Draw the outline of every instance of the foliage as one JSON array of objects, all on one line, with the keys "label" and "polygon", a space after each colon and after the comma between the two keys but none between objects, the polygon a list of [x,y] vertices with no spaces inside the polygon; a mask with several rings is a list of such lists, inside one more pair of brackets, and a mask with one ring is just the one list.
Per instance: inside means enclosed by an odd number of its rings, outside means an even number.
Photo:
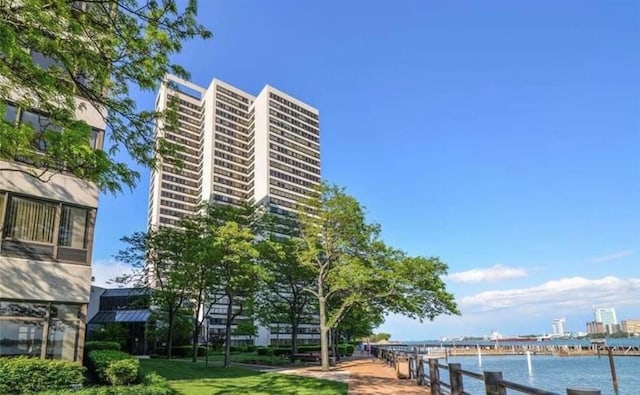
[{"label": "foliage", "polygon": [[138,232],[120,239],[127,246],[118,252],[116,258],[132,267],[132,273],[117,278],[113,281],[122,284],[131,284],[139,286],[148,281],[155,282],[154,287],[149,290],[152,305],[157,306],[164,315],[164,325],[158,326],[165,329],[164,333],[169,355],[173,344],[176,322],[179,318],[184,304],[189,298],[189,285],[193,275],[188,269],[189,263],[185,260],[183,231],[178,229],[162,227],[148,232]]},{"label": "foliage", "polygon": [[71,391],[67,390],[61,391],[48,391],[39,395],[127,395],[131,394],[140,395],[174,395],[178,393],[171,387],[166,379],[153,372],[146,374],[143,378],[143,383],[138,385],[128,386],[101,386],[84,388],[78,391]]},{"label": "foliage", "polygon": [[309,267],[300,264],[294,239],[280,237],[283,226],[289,229],[289,234],[294,235],[295,223],[288,220],[269,215],[265,221],[267,228],[265,237],[267,241],[259,245],[261,265],[266,268],[269,274],[265,286],[258,295],[256,308],[259,320],[266,325],[277,323],[288,323],[291,327],[291,352],[296,354],[297,350],[298,329],[300,324],[311,321],[317,313],[313,301],[313,296],[304,289],[312,285],[314,278],[314,273]]},{"label": "foliage", "polygon": [[25,357],[17,357],[13,358],[0,358],[0,393],[7,394],[29,394],[52,389],[66,389],[73,385],[82,384],[84,380],[84,372],[85,368],[74,362],[64,361],[45,360]]},{"label": "foliage", "polygon": [[422,320],[426,318],[432,319],[439,314],[458,313],[453,295],[446,291],[446,287],[441,277],[446,274],[447,266],[437,258],[415,257],[407,256],[404,252],[387,246],[379,239],[380,229],[379,225],[367,222],[364,209],[357,200],[345,193],[342,188],[322,184],[317,195],[312,196],[301,204],[302,211],[298,216],[300,235],[295,239],[301,264],[313,271],[315,279],[312,287],[304,288],[317,299],[320,322],[322,366],[324,371],[329,369],[328,346],[328,329],[337,327],[351,309],[357,306],[375,306],[383,311],[397,313]]},{"label": "foliage", "polygon": [[[193,350],[191,345],[186,345],[184,346],[174,346],[172,349],[172,357],[179,358],[191,358],[193,355]],[[206,356],[206,347],[200,345],[197,349],[197,356]],[[160,353],[164,353],[167,351],[161,348]]]},{"label": "foliage", "polygon": [[138,380],[139,372],[139,361],[136,359],[124,359],[114,361],[109,364],[106,370],[106,377],[109,383],[114,386],[123,385],[129,385],[134,383]]},{"label": "foliage", "polygon": [[129,332],[124,324],[120,323],[108,323],[93,332],[90,337],[92,341],[106,341],[117,342],[120,346],[120,348],[124,348],[125,345],[129,336]]},{"label": "foliage", "polygon": [[[0,121],[0,159],[17,160],[33,166],[22,171],[44,181],[50,180],[51,172],[63,170],[83,179],[94,182],[104,191],[119,192],[123,185],[133,187],[140,175],[126,164],[115,159],[119,150],[125,150],[137,164],[154,167],[160,157],[176,162],[176,146],[164,139],[154,142],[154,126],[160,121],[169,129],[176,127],[177,118],[174,104],[162,112],[140,109],[131,97],[131,90],[154,91],[168,72],[188,79],[188,74],[184,68],[171,62],[172,55],[180,52],[184,41],[196,38],[209,38],[212,34],[196,22],[197,0],[182,2],[170,0],[140,2],[136,0],[97,0],[73,2],[68,0],[23,0],[19,1],[0,1],[0,51],[3,55],[0,59],[0,99],[13,97],[17,90],[21,92],[17,105],[25,109],[35,108],[48,115],[50,121],[41,134],[28,125]],[[110,131],[110,144],[105,151],[93,149],[89,144],[90,126],[76,119],[76,112],[95,112]],[[44,152],[34,151],[34,144],[47,147]]]},{"label": "foliage", "polygon": [[382,332],[374,334],[370,337],[369,338],[371,342],[374,342],[387,341],[391,339],[391,334]]},{"label": "foliage", "polygon": [[121,350],[121,347],[119,343],[114,341],[92,341],[94,340],[85,342],[84,347],[84,353],[87,354],[94,350]]},{"label": "foliage", "polygon": [[273,349],[272,348],[262,347],[258,347],[256,351],[258,355],[263,356],[269,356],[274,355]]},{"label": "foliage", "polygon": [[237,325],[232,334],[235,336],[248,336],[251,338],[257,335],[258,331],[257,327],[252,320],[243,320]]},{"label": "foliage", "polygon": [[255,294],[260,287],[266,275],[264,268],[256,262],[259,252],[257,248],[257,230],[261,227],[262,215],[256,208],[249,205],[234,206],[222,204],[209,204],[201,207],[198,214],[181,221],[181,226],[198,235],[197,250],[190,251],[190,255],[198,263],[194,266],[198,268],[205,266],[207,273],[212,273],[210,277],[211,283],[202,282],[194,290],[211,296],[215,294],[224,297],[226,306],[225,349],[225,368],[230,366],[230,353],[232,329],[232,323],[237,316],[250,315]]},{"label": "foliage", "polygon": [[[172,347],[182,346],[189,344],[191,336],[192,312],[184,308],[179,308],[175,314],[173,319],[172,338]],[[147,323],[147,336],[152,339],[160,343],[167,342],[168,325],[169,321],[167,312],[160,310],[154,310],[151,314]]]},{"label": "foliage", "polygon": [[358,304],[351,307],[340,322],[338,324],[336,330],[348,340],[356,338],[369,337],[373,332],[373,330],[384,322],[384,311],[382,306],[370,304]]},{"label": "foliage", "polygon": [[88,366],[90,371],[99,382],[104,383],[110,383],[107,371],[113,362],[124,360],[133,360],[135,364],[139,362],[136,358],[135,361],[132,356],[122,351],[110,350],[95,350],[87,353],[88,361]]}]

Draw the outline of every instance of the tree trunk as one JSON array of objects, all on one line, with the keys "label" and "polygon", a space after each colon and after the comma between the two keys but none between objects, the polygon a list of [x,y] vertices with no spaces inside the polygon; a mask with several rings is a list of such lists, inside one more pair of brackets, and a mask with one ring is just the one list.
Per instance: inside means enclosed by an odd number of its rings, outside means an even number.
[{"label": "tree trunk", "polygon": [[225,348],[224,363],[224,367],[229,368],[230,366],[231,331],[231,327],[233,315],[232,306],[233,308],[233,303],[231,295],[227,294],[228,301],[227,306],[227,317],[225,331]]},{"label": "tree trunk", "polygon": [[193,332],[192,341],[192,362],[197,362],[198,352],[197,354],[198,348],[198,339],[200,330],[202,325],[199,322],[199,315],[203,307],[201,307],[200,301],[202,297],[200,294],[197,301],[197,305],[195,313]]},{"label": "tree trunk", "polygon": [[168,312],[168,320],[167,341],[166,346],[167,358],[171,360],[172,354],[172,346],[173,330],[175,318],[175,314],[173,310],[173,308],[170,308]]},{"label": "tree trunk", "polygon": [[340,361],[341,357],[339,347],[339,333],[337,329],[333,329],[333,333],[334,351],[334,356],[336,361]]},{"label": "tree trunk", "polygon": [[326,323],[326,301],[322,293],[321,285],[319,288],[319,298],[318,296],[319,304],[320,333],[321,351],[321,362],[323,371],[329,371],[330,367],[329,362],[328,337],[328,329]]},{"label": "tree trunk", "polygon": [[292,354],[296,354],[297,352],[297,335],[299,324],[297,319],[293,319],[291,323],[292,325],[291,344],[291,348]]}]

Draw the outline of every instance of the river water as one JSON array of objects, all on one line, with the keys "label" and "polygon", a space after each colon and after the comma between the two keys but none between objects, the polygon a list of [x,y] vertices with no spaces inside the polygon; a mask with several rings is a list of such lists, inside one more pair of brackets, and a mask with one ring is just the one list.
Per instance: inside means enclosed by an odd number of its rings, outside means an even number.
[{"label": "river water", "polygon": [[[608,356],[604,353],[600,359],[596,356],[582,356],[568,357],[545,355],[531,355],[532,374],[529,375],[526,355],[486,356],[482,356],[482,367],[479,366],[478,356],[452,356],[448,358],[448,363],[461,363],[462,369],[479,373],[483,371],[503,371],[503,379],[509,381],[563,394],[565,394],[567,388],[589,388],[600,389],[603,395],[614,395]],[[619,384],[617,395],[640,395],[640,357],[634,356],[615,356],[614,360]],[[464,377],[464,387],[466,392],[473,394],[485,394],[482,381],[468,377]],[[441,380],[448,382],[446,372],[441,370]],[[508,394],[520,393],[508,389]],[[444,359],[439,362],[444,364]]]},{"label": "river water", "polygon": [[[566,388],[592,388],[601,390],[603,395],[640,395],[640,356],[615,356],[614,360],[618,381],[618,393],[614,391],[608,357],[605,350],[601,357],[593,356],[569,356],[531,355],[532,374],[529,375],[526,355],[482,356],[482,364],[480,368],[477,356],[449,356],[448,363],[461,363],[462,369],[480,373],[484,371],[501,371],[505,380],[563,394],[566,394]],[[467,346],[473,349],[478,345],[484,347],[498,344],[502,346],[513,344],[519,346],[545,346],[549,345],[568,346],[590,346],[590,339],[558,339],[540,342],[535,341],[511,343],[507,341],[428,341],[403,343],[410,349],[414,347],[438,347],[444,345]],[[476,395],[485,394],[482,381],[464,376],[464,387],[466,392]],[[606,346],[631,347],[640,347],[640,338],[606,339]],[[446,371],[441,370],[441,378],[445,383],[449,381]],[[518,394],[520,393],[509,389],[507,394]],[[443,358],[439,363],[445,363]]]}]

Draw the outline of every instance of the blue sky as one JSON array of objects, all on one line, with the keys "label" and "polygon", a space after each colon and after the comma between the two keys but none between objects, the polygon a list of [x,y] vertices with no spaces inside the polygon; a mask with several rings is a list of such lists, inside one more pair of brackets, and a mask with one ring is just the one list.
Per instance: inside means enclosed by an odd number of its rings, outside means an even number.
[{"label": "blue sky", "polygon": [[[439,256],[449,264],[448,288],[456,294],[463,316],[442,318],[423,324],[391,315],[380,329],[392,333],[393,339],[418,340],[449,336],[488,334],[492,329],[508,335],[551,332],[551,319],[565,316],[569,330],[585,331],[585,322],[592,319],[591,306],[615,306],[619,319],[640,318],[640,39],[640,2],[546,1],[527,2],[497,1],[467,2],[429,1],[228,1],[201,1],[200,21],[214,32],[213,40],[189,42],[176,60],[191,70],[193,82],[206,86],[213,76],[255,94],[267,83],[317,107],[321,114],[322,173],[325,179],[344,186],[367,207],[371,219],[382,224],[384,240],[415,255]],[[120,247],[119,237],[145,228],[148,193],[148,171],[134,192],[101,198],[93,255],[97,284],[125,268],[111,258]],[[135,93],[141,107],[153,106],[154,93]]]}]

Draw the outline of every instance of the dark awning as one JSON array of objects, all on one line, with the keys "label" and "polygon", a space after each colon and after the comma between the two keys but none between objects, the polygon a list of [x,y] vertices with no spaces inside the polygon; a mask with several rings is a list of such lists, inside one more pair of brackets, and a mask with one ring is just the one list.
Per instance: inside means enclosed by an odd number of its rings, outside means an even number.
[{"label": "dark awning", "polygon": [[146,322],[152,312],[148,309],[142,309],[140,310],[126,310],[104,311],[100,311],[90,320],[89,324],[113,323],[117,323]]}]

